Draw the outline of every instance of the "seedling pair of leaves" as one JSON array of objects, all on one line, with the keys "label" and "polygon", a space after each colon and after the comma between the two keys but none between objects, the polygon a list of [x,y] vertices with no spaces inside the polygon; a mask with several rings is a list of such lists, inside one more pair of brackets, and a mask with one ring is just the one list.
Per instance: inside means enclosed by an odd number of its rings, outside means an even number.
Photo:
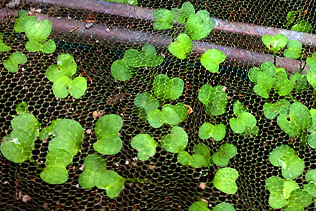
[{"label": "seedling pair of leaves", "polygon": [[[226,107],[228,100],[227,94],[223,91],[221,86],[217,86],[213,87],[208,84],[204,84],[199,91],[198,95],[198,99],[205,105],[207,113],[212,116],[215,116],[220,115],[226,112]],[[219,136],[221,136],[220,133]]]},{"label": "seedling pair of leaves", "polygon": [[256,84],[253,89],[256,94],[262,97],[267,98],[269,97],[269,93],[272,87],[280,96],[286,96],[290,94],[294,87],[294,82],[290,80],[287,79],[287,74],[284,68],[276,68],[272,63],[268,62],[264,62],[261,66],[261,69],[257,67],[251,68],[248,73],[248,76],[251,81]]},{"label": "seedling pair of leaves", "polygon": [[270,154],[269,159],[272,165],[277,166],[281,166],[282,168],[282,175],[284,178],[291,179],[295,179],[301,175],[303,173],[305,165],[304,166],[304,161],[298,157],[296,153],[292,148],[287,145],[281,145],[273,150]]},{"label": "seedling pair of leaves", "polygon": [[127,50],[124,54],[124,55],[123,59],[114,61],[111,66],[111,74],[116,80],[123,81],[129,80],[132,76],[133,73],[138,71],[139,68],[143,66],[150,67],[155,67],[159,65],[163,62],[163,57],[157,54],[155,47],[147,43],[142,47],[142,51],[141,53],[136,50],[132,49]]},{"label": "seedling pair of leaves", "polygon": [[235,156],[237,152],[237,149],[233,144],[225,143],[212,155],[212,159],[214,163],[218,166],[219,166],[223,167],[228,165],[229,159]]},{"label": "seedling pair of leaves", "polygon": [[79,98],[84,95],[87,88],[87,82],[85,78],[78,76],[72,80],[73,75],[77,72],[77,65],[74,59],[69,53],[63,53],[57,56],[57,65],[54,64],[49,66],[46,71],[45,74],[48,79],[53,82],[53,92],[57,98],[66,98],[68,95],[68,93],[75,98]]},{"label": "seedling pair of leaves", "polygon": [[[163,135],[161,138],[160,142],[160,146],[169,152],[174,153],[178,153],[184,150],[186,147],[188,143],[188,137],[186,133],[181,127],[176,126],[171,129],[170,134]],[[158,144],[150,135],[146,134],[139,134],[132,138],[131,142],[131,146],[139,151],[137,155],[139,159],[139,160],[144,161],[148,160],[150,156],[151,158],[156,152],[156,148]]]},{"label": "seedling pair of leaves", "polygon": [[313,28],[311,24],[304,20],[301,20],[301,10],[297,10],[299,11],[290,11],[287,15],[287,24],[286,22],[285,27],[287,27],[292,23],[293,23],[296,16],[298,15],[298,20],[296,24],[291,27],[291,30],[296,31],[310,33],[312,32]]},{"label": "seedling pair of leaves", "polygon": [[178,162],[182,164],[183,165],[189,165],[195,168],[208,167],[212,165],[213,164],[209,149],[208,147],[203,144],[196,144],[198,145],[194,145],[193,149],[194,155],[191,156],[188,152],[184,151],[179,152],[177,156]]},{"label": "seedling pair of leaves", "polygon": [[254,116],[250,113],[249,113],[247,108],[242,106],[241,102],[238,100],[234,103],[233,108],[233,110],[236,117],[237,115],[237,118],[231,118],[229,121],[230,126],[235,133],[237,133],[242,134],[245,138],[249,136],[251,134],[255,136],[258,135],[258,126],[256,126],[257,121],[256,120]]},{"label": "seedling pair of leaves", "polygon": [[84,131],[81,125],[77,122],[73,120],[69,119],[58,119],[51,122],[50,126],[41,131],[40,136],[41,139],[45,138],[49,136],[53,136],[49,143],[48,149],[48,153],[46,156],[46,162],[44,170],[40,173],[40,177],[46,182],[52,184],[62,184],[68,180],[68,171],[64,168],[71,163],[73,158],[78,152],[81,147],[82,142],[84,138]]},{"label": "seedling pair of leaves", "polygon": [[[204,201],[199,201],[194,203],[189,207],[189,211],[210,211],[208,208],[208,204]],[[230,204],[225,202],[221,202],[223,203],[218,204],[214,207],[213,207],[211,211],[231,211],[235,211],[235,208]]]},{"label": "seedling pair of leaves", "polygon": [[54,40],[50,39],[46,42],[45,42],[50,34],[51,33],[52,25],[50,21],[48,20],[44,20],[39,23],[37,23],[37,21],[36,17],[30,16],[28,16],[27,12],[23,10],[19,10],[18,13],[19,18],[16,18],[14,29],[17,32],[25,32],[26,35],[29,40],[26,44],[25,49],[31,52],[33,52],[40,51],[47,54],[52,53],[56,50],[56,46]]},{"label": "seedling pair of leaves", "polygon": [[84,163],[84,171],[80,175],[78,180],[79,184],[82,188],[87,189],[91,188],[95,186],[98,188],[106,190],[106,194],[111,198],[118,196],[122,189],[126,180],[126,179],[122,177],[114,171],[110,170],[107,170],[106,162],[103,157],[97,154],[90,154],[85,158]]},{"label": "seedling pair of leaves", "polygon": [[0,53],[3,52],[9,51],[11,48],[12,47],[8,46],[4,43],[3,42],[3,33],[0,33]]},{"label": "seedling pair of leaves", "polygon": [[[304,190],[300,189],[299,185],[295,182],[291,180],[287,179],[284,179],[274,176],[270,177],[266,180],[266,187],[270,194],[268,202],[271,207],[275,209],[283,208],[283,210],[287,211],[304,210],[305,207],[309,206],[312,202],[312,197],[305,189],[306,184],[304,187]],[[307,176],[308,172],[306,175]]]}]

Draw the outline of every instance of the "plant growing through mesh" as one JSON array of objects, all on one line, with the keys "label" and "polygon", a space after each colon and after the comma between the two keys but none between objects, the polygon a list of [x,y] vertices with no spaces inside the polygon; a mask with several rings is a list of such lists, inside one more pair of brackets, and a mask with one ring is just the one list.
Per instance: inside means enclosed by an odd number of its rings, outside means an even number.
[{"label": "plant growing through mesh", "polygon": [[302,13],[301,9],[300,9],[296,11],[292,11],[288,12],[287,17],[287,22],[284,27],[287,27],[294,22],[296,16],[298,15],[298,19],[296,23],[296,24],[291,27],[291,30],[295,31],[311,33],[313,29],[312,25],[306,21],[301,19],[302,15]]}]

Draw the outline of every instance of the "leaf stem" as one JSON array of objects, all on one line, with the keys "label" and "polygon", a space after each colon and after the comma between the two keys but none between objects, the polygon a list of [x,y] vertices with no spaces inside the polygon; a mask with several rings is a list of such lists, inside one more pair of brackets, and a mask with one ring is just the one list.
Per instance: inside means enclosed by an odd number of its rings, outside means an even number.
[{"label": "leaf stem", "polygon": [[276,68],[276,52],[273,52],[274,58],[274,65]]}]

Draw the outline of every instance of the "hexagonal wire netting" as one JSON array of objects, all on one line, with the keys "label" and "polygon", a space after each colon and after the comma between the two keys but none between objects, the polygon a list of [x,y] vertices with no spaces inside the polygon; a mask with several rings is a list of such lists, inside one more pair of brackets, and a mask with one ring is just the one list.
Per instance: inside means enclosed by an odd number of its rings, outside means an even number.
[{"label": "hexagonal wire netting", "polygon": [[[299,156],[305,163],[305,171],[315,168],[315,151],[308,147],[303,147],[280,129],[275,120],[267,120],[263,114],[264,99],[255,94],[247,75],[248,69],[265,61],[272,61],[272,55],[261,42],[261,35],[269,33],[275,35],[278,30],[303,42],[303,54],[305,58],[315,51],[315,35],[293,32],[284,28],[287,12],[300,9],[305,12],[303,18],[316,28],[314,1],[292,1],[268,0],[246,1],[231,0],[211,1],[189,1],[195,6],[196,11],[206,9],[218,24],[205,39],[194,43],[194,51],[187,61],[176,59],[167,49],[166,43],[171,41],[171,30],[154,30],[152,24],[154,20],[152,15],[155,9],[162,8],[168,9],[179,8],[186,1],[144,1],[138,0],[138,7],[92,0],[86,1],[31,0],[26,2],[22,1],[11,8],[5,7],[10,1],[3,1],[0,11],[1,29],[4,42],[12,48],[8,51],[0,54],[0,104],[1,114],[0,125],[1,139],[12,131],[10,122],[17,113],[15,109],[18,103],[26,102],[30,111],[39,121],[43,127],[47,127],[54,119],[74,119],[85,129],[85,137],[80,150],[70,165],[66,167],[69,174],[67,182],[60,185],[54,185],[44,182],[39,175],[41,171],[29,160],[20,164],[9,161],[1,153],[1,192],[0,201],[2,210],[186,210],[200,196],[207,202],[210,208],[222,202],[231,203],[236,210],[270,210],[268,203],[269,192],[265,188],[265,180],[272,176],[282,176],[280,168],[272,165],[268,160],[269,153],[279,145],[286,144],[295,149]],[[194,144],[202,143],[208,146],[212,154],[224,143],[231,143],[237,147],[237,154],[229,162],[228,166],[236,169],[239,174],[237,181],[238,190],[236,194],[225,194],[210,184],[204,190],[200,184],[212,181],[216,171],[221,167],[197,168],[181,165],[177,160],[177,155],[158,147],[155,155],[145,162],[137,160],[137,151],[130,146],[131,139],[138,134],[147,133],[157,141],[171,129],[165,125],[157,129],[153,128],[147,123],[142,122],[135,112],[134,98],[141,92],[152,92],[152,86],[146,83],[151,82],[153,73],[182,78],[185,84],[184,91],[177,101],[168,100],[164,103],[176,104],[180,102],[190,106],[194,110],[180,126],[185,130],[189,137],[189,143],[185,151],[192,153]],[[123,118],[123,126],[119,135],[124,144],[121,151],[114,155],[103,155],[108,169],[113,170],[123,177],[146,179],[152,183],[126,182],[119,196],[112,198],[107,197],[105,190],[96,188],[84,189],[79,186],[78,179],[83,170],[83,163],[86,156],[95,152],[93,145],[97,141],[93,130],[98,117],[107,114],[117,114]],[[88,79],[88,90],[79,100],[69,96],[63,99],[55,98],[52,89],[52,83],[44,75],[48,66],[56,63],[56,57],[61,53],[68,53],[73,56],[78,66],[76,77],[80,74]],[[227,88],[226,92],[229,98],[225,114],[216,117],[216,122],[224,124],[227,128],[225,138],[220,142],[199,139],[198,128],[205,122],[211,122],[211,117],[207,115],[202,104],[197,98],[198,92],[202,85],[207,83],[213,86],[220,85]],[[54,53],[41,56],[38,52],[32,53],[24,49],[27,39],[24,33],[14,33],[14,14],[21,9],[30,12],[40,20],[48,19],[52,22],[53,28],[49,38],[55,41],[57,48]],[[140,51],[142,45],[147,42],[155,46],[158,53],[165,56],[163,63],[155,69],[141,68],[138,75],[125,82],[116,81],[110,74],[111,64],[116,60],[122,58],[126,50],[132,48]],[[256,118],[260,134],[246,138],[230,129],[228,120],[234,116],[233,104],[238,99]],[[219,74],[212,74],[197,62],[185,72],[188,63],[192,65],[196,58],[208,48],[216,48],[222,50],[227,56],[226,61],[221,64]],[[27,63],[20,65],[18,73],[9,73],[1,62],[16,50],[27,55]],[[34,159],[41,167],[45,167],[45,160],[50,139],[42,141],[37,139],[32,155]],[[312,87],[300,94],[292,93],[295,99],[301,102],[310,109],[315,107]],[[298,66],[289,62],[279,54],[277,60],[280,66],[284,65],[288,71],[294,71]],[[304,173],[295,181],[301,186],[305,184]],[[97,21],[90,29],[85,28],[86,20]],[[175,25],[176,35],[183,31],[183,27]],[[275,101],[281,98],[271,90],[270,94]],[[313,210],[313,203],[306,210]]]}]

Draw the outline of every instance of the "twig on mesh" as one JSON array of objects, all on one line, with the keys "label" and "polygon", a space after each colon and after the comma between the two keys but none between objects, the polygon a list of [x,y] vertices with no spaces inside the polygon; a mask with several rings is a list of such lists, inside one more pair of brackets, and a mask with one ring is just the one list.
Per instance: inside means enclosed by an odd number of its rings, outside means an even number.
[{"label": "twig on mesh", "polygon": [[92,83],[92,80],[88,74],[84,71],[80,69],[79,69],[82,73],[83,71],[83,74],[87,76],[88,80]]}]

